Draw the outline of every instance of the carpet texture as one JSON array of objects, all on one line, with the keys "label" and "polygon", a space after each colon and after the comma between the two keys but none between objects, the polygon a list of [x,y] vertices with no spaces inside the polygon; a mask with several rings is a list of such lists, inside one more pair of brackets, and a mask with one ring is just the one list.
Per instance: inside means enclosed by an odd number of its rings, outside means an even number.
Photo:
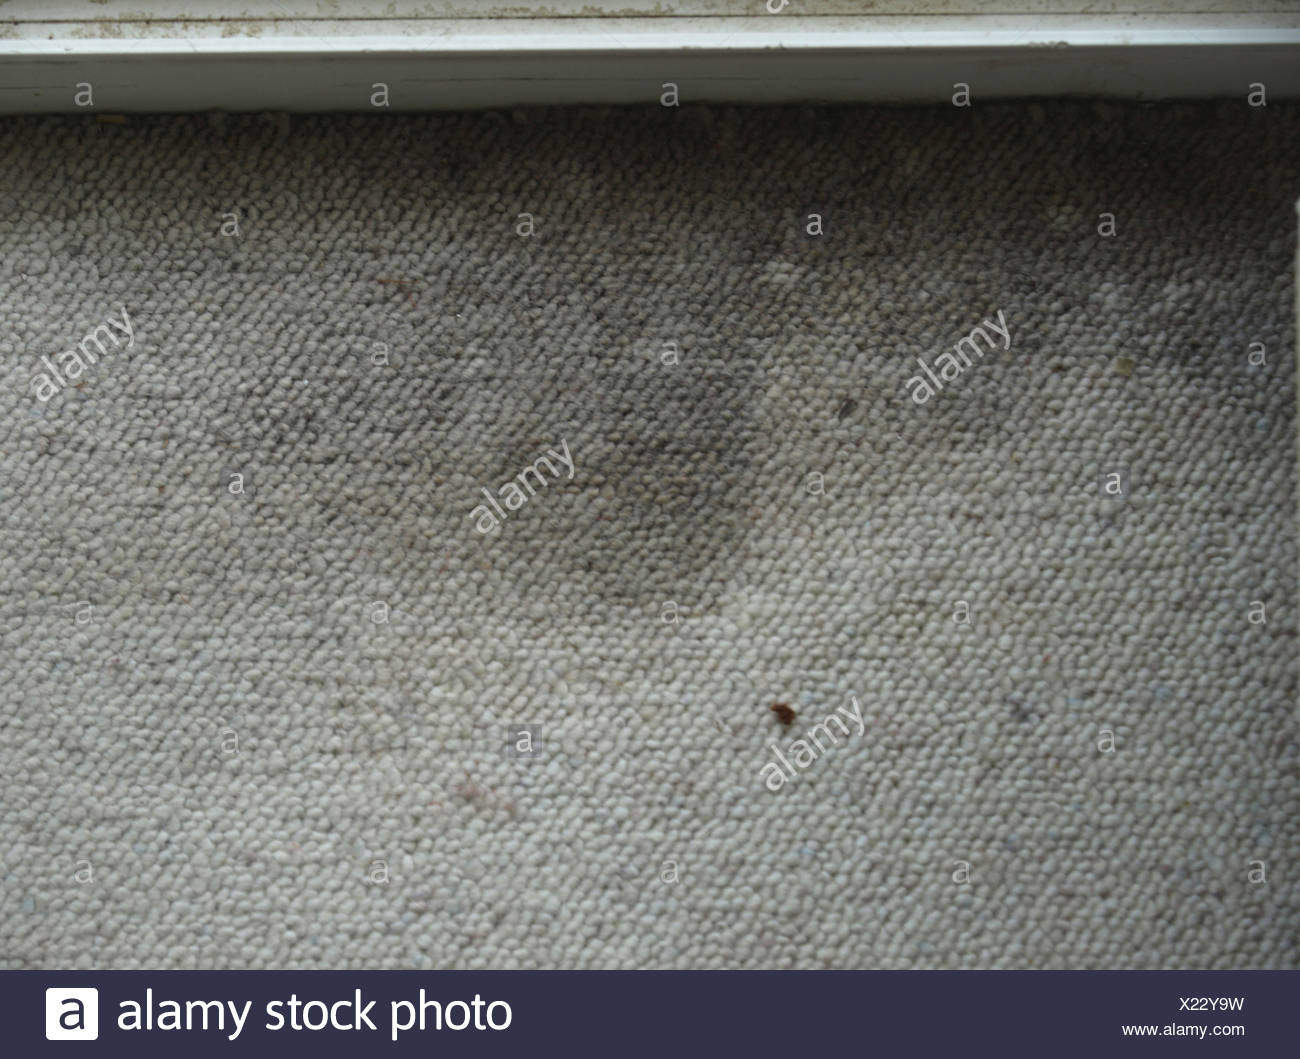
[{"label": "carpet texture", "polygon": [[1300,751],[1297,746],[1294,264],[1300,109],[1235,103],[1146,107],[1057,103],[926,109],[592,110],[397,117],[208,117],[9,119],[0,124],[0,584],[1,959],[5,967],[917,967],[1300,967]]}]

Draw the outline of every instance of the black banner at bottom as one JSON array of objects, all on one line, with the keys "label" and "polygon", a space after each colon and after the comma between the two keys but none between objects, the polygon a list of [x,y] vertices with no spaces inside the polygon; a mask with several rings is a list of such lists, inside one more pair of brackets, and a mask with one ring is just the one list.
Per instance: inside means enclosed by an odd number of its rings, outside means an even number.
[{"label": "black banner at bottom", "polygon": [[267,1056],[305,1049],[312,1057],[387,1053],[413,1055],[516,1056],[530,1048],[545,1054],[630,1056],[767,1054],[796,1055],[833,1048],[833,1054],[989,1054],[1002,1056],[1195,1055],[1279,1056],[1296,1054],[1299,971],[31,971],[0,971],[5,1053],[17,1056]]}]

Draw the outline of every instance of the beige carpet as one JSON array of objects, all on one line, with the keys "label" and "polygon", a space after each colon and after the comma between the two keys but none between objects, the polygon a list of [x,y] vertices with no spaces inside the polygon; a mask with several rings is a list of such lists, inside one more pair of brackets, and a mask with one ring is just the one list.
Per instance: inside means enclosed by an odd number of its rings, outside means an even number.
[{"label": "beige carpet", "polygon": [[0,962],[7,967],[1300,967],[1300,751],[1297,746],[1294,267],[1300,109],[1040,104],[927,109],[591,111],[413,117],[10,119],[0,122],[0,856]]}]

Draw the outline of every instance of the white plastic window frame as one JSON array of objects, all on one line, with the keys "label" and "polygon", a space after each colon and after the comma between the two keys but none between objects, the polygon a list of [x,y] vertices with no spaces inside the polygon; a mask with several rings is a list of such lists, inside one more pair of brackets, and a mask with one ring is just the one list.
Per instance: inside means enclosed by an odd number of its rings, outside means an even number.
[{"label": "white plastic window frame", "polygon": [[[784,6],[764,0],[518,0],[107,0],[11,0],[0,6],[0,113],[74,111],[86,105],[82,84],[92,85],[93,108],[107,112],[224,110],[365,111],[377,107],[406,110],[568,103],[751,102],[945,102],[964,91],[973,99],[1067,96],[1150,100],[1221,97],[1300,98],[1300,2],[1296,0],[790,0]],[[598,3],[605,15],[587,17]],[[874,14],[823,13],[868,10]]]}]

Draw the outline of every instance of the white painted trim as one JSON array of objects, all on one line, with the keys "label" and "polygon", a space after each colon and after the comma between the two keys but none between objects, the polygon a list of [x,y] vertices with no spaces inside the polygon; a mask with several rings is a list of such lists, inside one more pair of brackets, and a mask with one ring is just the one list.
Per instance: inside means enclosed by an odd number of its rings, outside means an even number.
[{"label": "white painted trim", "polygon": [[881,16],[1028,15],[1038,17],[1070,15],[1158,15],[1295,13],[1295,0],[769,0],[726,0],[5,0],[0,6],[0,22],[53,22],[200,21],[246,22],[263,20],[516,19],[601,18],[605,19],[711,17]]},{"label": "white painted trim", "polygon": [[0,41],[0,113],[71,111],[77,82],[93,84],[96,109],[103,111],[282,110],[370,110],[371,84],[383,81],[395,110],[561,103],[657,103],[665,81],[677,84],[682,102],[950,101],[955,82],[969,83],[973,99],[1060,95],[1147,99],[1226,96],[1244,99],[1252,83],[1264,83],[1269,99],[1300,98],[1300,15],[1235,15],[642,18],[544,19],[298,20],[250,23],[147,21],[96,23],[9,22]]},{"label": "white painted trim", "polygon": [[0,53],[47,52],[74,54],[315,52],[380,51],[391,53],[610,53],[644,51],[669,54],[701,49],[724,51],[783,49],[850,52],[916,47],[962,50],[983,47],[1071,46],[1075,47],[1201,45],[1206,47],[1295,43],[1300,37],[1300,16],[1288,16],[958,16],[934,18],[882,17],[622,19],[312,20],[248,23],[259,28],[259,35],[234,34],[220,21],[115,23],[111,36],[98,29],[89,37],[90,24],[51,22],[18,24],[16,37],[0,40]]}]

